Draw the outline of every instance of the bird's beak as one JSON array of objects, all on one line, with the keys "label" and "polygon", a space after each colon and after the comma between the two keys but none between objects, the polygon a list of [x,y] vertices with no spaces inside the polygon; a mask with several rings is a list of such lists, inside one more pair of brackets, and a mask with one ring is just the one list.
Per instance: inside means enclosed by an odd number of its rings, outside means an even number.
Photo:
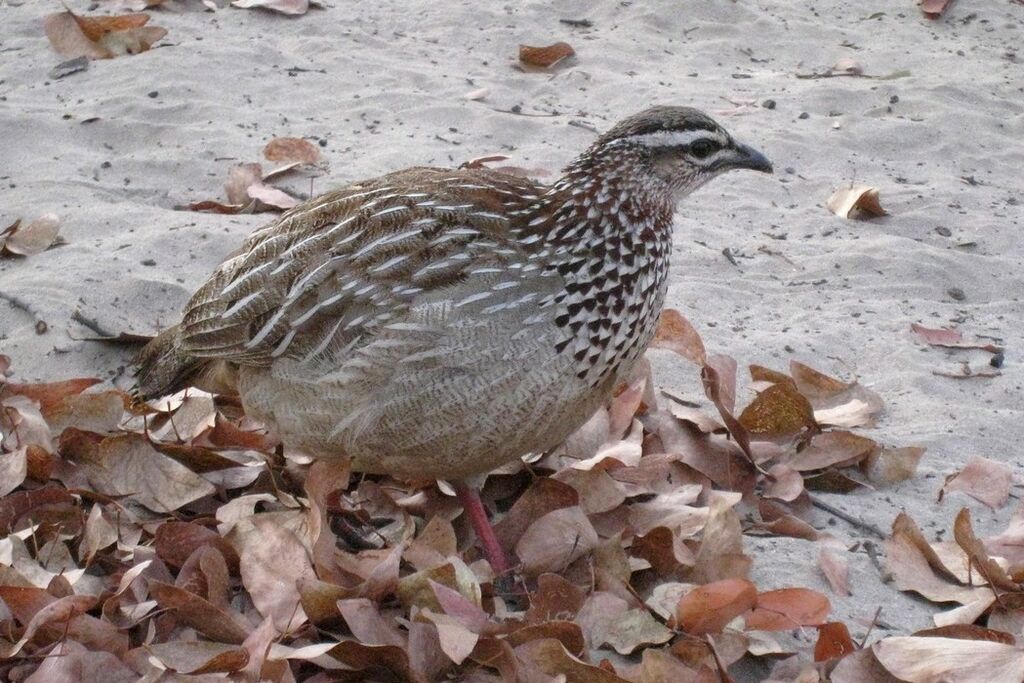
[{"label": "bird's beak", "polygon": [[773,165],[767,157],[756,149],[741,143],[735,143],[734,156],[723,160],[730,169],[748,169],[761,172],[769,173],[773,173]]}]

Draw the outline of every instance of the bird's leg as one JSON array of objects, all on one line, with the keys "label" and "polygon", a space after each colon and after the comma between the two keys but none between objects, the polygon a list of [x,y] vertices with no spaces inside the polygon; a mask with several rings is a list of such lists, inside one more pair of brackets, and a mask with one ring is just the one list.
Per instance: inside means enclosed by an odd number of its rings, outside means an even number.
[{"label": "bird's leg", "polygon": [[496,576],[501,576],[507,573],[510,567],[504,552],[487,517],[487,512],[478,493],[475,488],[463,482],[455,482],[454,486],[457,496],[470,520],[484,554]]}]

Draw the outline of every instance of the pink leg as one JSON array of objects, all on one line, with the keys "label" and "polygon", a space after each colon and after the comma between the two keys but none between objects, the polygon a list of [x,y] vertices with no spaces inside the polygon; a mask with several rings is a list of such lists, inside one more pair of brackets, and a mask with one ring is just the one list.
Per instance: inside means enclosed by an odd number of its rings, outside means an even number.
[{"label": "pink leg", "polygon": [[486,558],[497,576],[507,573],[509,569],[509,564],[488,519],[486,510],[476,490],[464,483],[458,482],[453,486],[464,509],[470,520]]}]

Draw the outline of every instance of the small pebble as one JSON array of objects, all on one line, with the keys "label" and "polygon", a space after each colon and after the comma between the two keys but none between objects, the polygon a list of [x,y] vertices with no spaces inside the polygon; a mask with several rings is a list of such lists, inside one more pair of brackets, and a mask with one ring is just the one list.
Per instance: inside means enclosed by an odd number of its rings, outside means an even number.
[{"label": "small pebble", "polygon": [[158,97],[159,93],[159,92],[154,90],[148,93],[148,97],[153,98],[154,98]]},{"label": "small pebble", "polygon": [[938,226],[934,229],[936,233],[944,237],[951,237],[952,233],[950,229],[944,226]]},{"label": "small pebble", "polygon": [[953,299],[957,301],[964,301],[966,298],[966,296],[962,289],[956,287],[952,287],[947,290],[947,294]]},{"label": "small pebble", "polygon": [[798,115],[798,119],[808,119],[810,116],[808,112],[802,112]]},{"label": "small pebble", "polygon": [[153,259],[146,259],[140,262],[143,266],[147,266],[151,267],[157,265],[156,261]]},{"label": "small pebble", "polygon": [[998,352],[994,354],[989,363],[991,367],[998,368],[1002,368],[1004,361],[1004,356],[1003,352]]},{"label": "small pebble", "polygon": [[899,98],[898,95],[892,95],[889,100],[890,105],[891,104],[895,104],[899,102]]},{"label": "small pebble", "polygon": [[773,110],[776,108],[776,101],[772,99],[768,99],[763,101],[761,106],[766,109]]}]

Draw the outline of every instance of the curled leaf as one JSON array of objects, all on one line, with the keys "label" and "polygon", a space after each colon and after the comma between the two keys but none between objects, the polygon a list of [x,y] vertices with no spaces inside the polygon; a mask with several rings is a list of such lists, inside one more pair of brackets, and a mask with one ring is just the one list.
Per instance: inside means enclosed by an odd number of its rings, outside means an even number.
[{"label": "curled leaf", "polygon": [[874,217],[887,215],[887,211],[881,207],[878,189],[867,185],[858,184],[838,190],[830,196],[826,203],[827,208],[835,214],[844,218]]},{"label": "curled leaf", "polygon": [[558,42],[548,46],[538,47],[523,45],[519,45],[519,59],[521,63],[528,66],[544,68],[551,68],[559,62],[575,54],[574,50],[568,43]]}]

